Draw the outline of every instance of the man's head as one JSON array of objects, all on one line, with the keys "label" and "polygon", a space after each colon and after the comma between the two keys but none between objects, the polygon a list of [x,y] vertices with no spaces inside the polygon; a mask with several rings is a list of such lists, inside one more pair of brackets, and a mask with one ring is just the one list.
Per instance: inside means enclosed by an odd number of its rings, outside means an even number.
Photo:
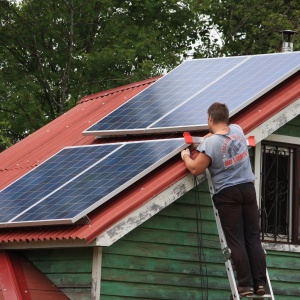
[{"label": "man's head", "polygon": [[208,109],[208,118],[212,117],[213,124],[224,123],[226,123],[226,126],[229,122],[229,112],[228,108],[225,104],[217,102],[214,102]]},{"label": "man's head", "polygon": [[229,121],[229,111],[226,105],[226,104],[215,102],[208,109],[208,128],[210,133],[214,133],[215,131],[219,129],[219,125],[224,126],[228,125]]}]

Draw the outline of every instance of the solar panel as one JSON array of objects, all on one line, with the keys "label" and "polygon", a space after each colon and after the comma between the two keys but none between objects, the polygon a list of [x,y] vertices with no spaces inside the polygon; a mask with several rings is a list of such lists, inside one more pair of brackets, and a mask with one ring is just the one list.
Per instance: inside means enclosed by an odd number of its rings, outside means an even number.
[{"label": "solar panel", "polygon": [[214,101],[222,102],[228,105],[231,116],[235,114],[296,72],[300,69],[300,52],[290,52],[288,53],[281,53],[247,56],[190,60],[186,61],[152,85],[83,132],[84,135],[111,135],[182,131],[193,131],[207,128],[207,109]]},{"label": "solar panel", "polygon": [[65,148],[43,163],[0,192],[0,227],[6,227],[54,224],[72,224],[138,180],[181,151],[186,145],[183,139],[169,139],[167,140],[160,140],[124,143],[119,143]]}]

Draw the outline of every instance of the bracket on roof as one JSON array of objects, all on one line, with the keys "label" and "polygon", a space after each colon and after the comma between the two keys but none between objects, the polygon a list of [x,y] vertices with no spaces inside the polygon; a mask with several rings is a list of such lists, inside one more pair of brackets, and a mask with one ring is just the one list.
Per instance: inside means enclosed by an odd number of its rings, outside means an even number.
[{"label": "bracket on roof", "polygon": [[188,132],[184,132],[183,134],[185,141],[185,143],[189,144],[198,143],[196,144],[201,144],[203,142],[204,138],[202,137],[196,137],[190,136],[192,135]]},{"label": "bracket on roof", "polygon": [[86,215],[74,223],[77,225],[83,225],[90,224],[91,222],[88,216]]}]

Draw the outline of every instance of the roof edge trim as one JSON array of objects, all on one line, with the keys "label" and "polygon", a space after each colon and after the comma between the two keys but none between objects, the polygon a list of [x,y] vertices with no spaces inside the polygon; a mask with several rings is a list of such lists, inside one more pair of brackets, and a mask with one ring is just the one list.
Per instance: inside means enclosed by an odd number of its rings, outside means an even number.
[{"label": "roof edge trim", "polygon": [[[194,177],[191,173],[187,175],[167,188],[140,207],[134,211],[118,222],[113,225],[101,234],[96,238],[96,246],[109,246],[140,225],[155,215],[163,209],[171,204],[189,191],[194,188]],[[205,173],[198,176],[199,183],[206,179]]]},{"label": "roof edge trim", "polygon": [[247,132],[246,137],[253,136],[255,137],[256,144],[272,134],[278,129],[283,126],[294,118],[298,116],[300,113],[300,98],[299,98],[291,104],[284,108],[280,111],[252,130],[248,133]]}]

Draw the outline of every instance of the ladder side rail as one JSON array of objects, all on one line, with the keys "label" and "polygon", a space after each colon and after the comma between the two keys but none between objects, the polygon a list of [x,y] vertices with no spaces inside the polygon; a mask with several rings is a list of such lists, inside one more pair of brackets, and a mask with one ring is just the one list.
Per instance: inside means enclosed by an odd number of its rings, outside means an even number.
[{"label": "ladder side rail", "polygon": [[268,268],[266,271],[267,281],[269,289],[269,294],[271,295],[271,299],[274,300],[275,300],[274,293],[273,295],[273,290],[271,285],[270,276],[269,278]]}]

